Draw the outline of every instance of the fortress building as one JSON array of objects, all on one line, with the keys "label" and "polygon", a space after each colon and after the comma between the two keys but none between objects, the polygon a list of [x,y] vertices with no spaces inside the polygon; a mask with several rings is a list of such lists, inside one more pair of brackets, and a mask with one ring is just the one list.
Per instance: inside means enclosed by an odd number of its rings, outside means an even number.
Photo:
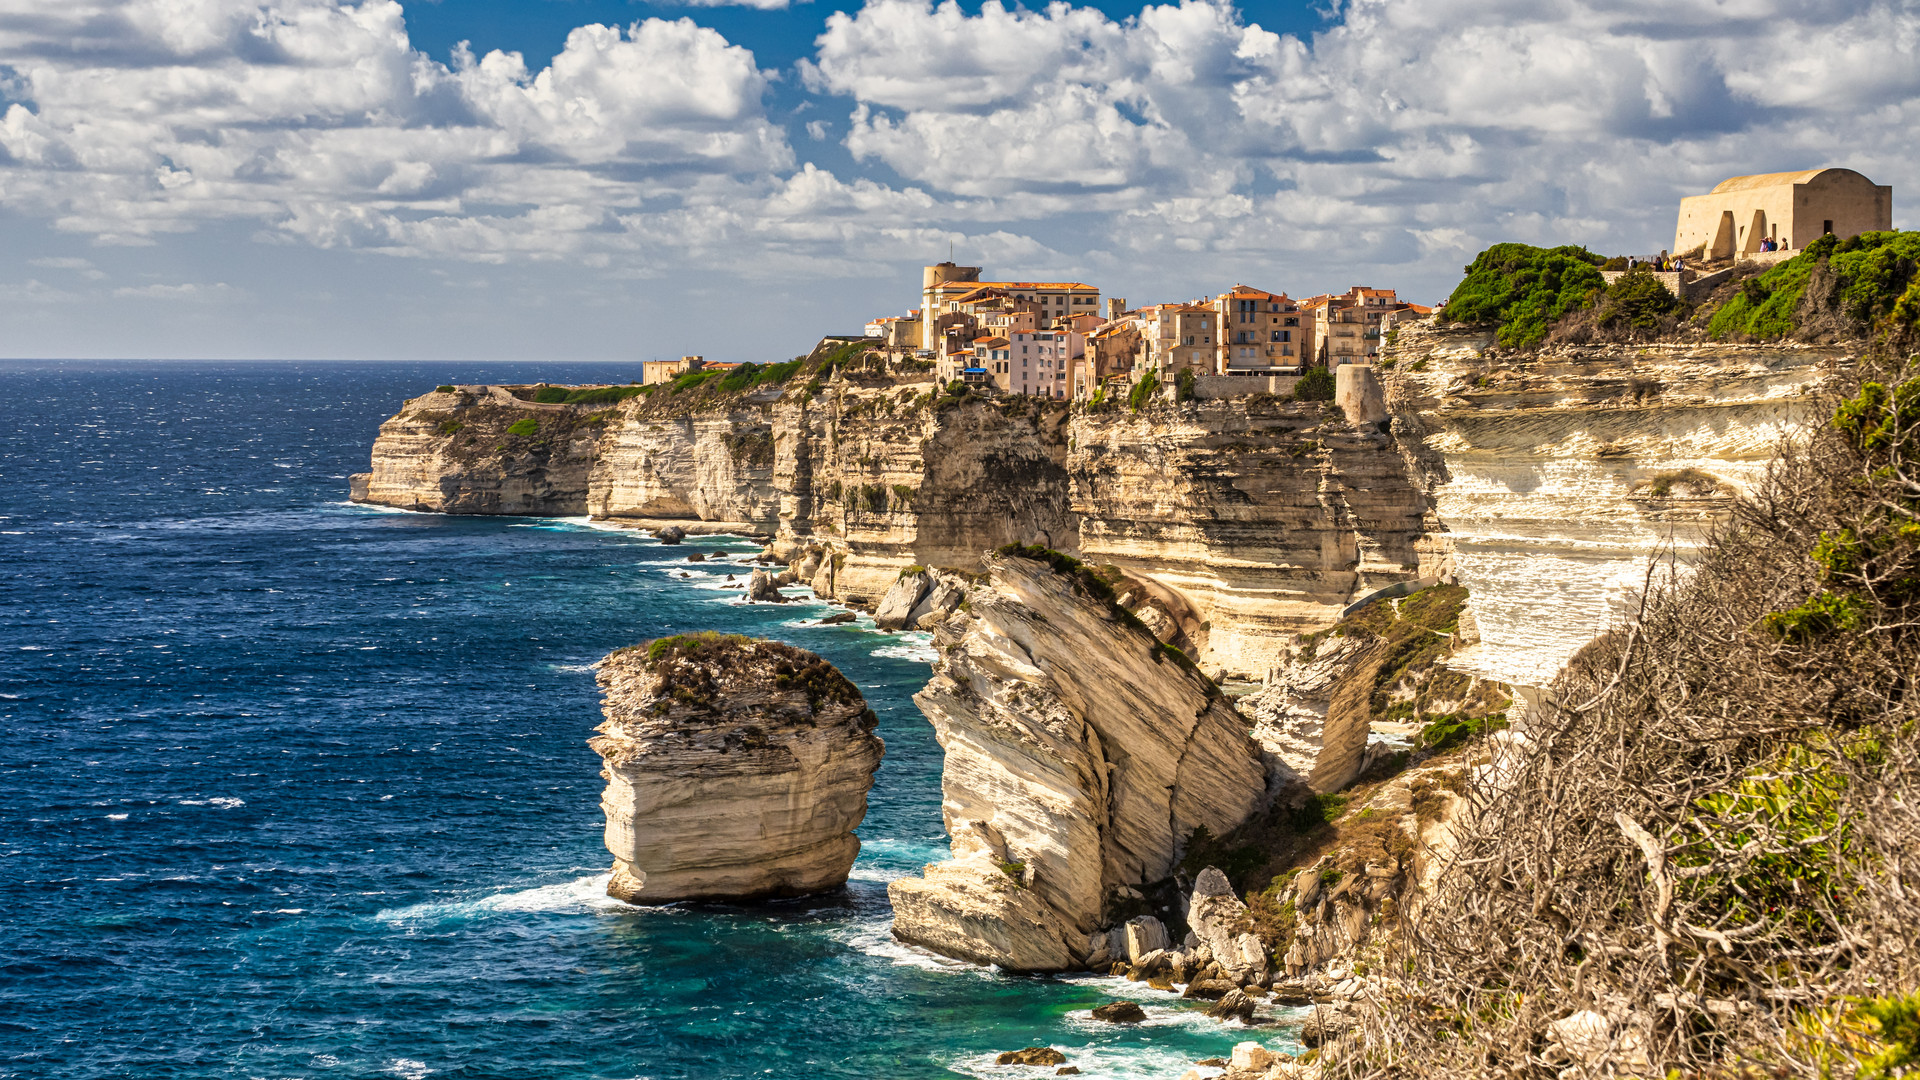
[{"label": "fortress building", "polygon": [[1683,255],[1702,249],[1707,259],[1724,259],[1759,252],[1764,239],[1778,240],[1784,249],[1799,250],[1828,232],[1844,238],[1864,232],[1891,229],[1891,186],[1876,185],[1857,171],[1840,167],[1736,177],[1723,181],[1706,194],[1682,198],[1672,252]]}]

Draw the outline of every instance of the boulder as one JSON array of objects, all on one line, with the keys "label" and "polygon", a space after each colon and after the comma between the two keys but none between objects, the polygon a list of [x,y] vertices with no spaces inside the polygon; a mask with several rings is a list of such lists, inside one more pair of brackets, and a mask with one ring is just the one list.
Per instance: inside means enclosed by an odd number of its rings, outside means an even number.
[{"label": "boulder", "polygon": [[964,580],[940,571],[929,571],[930,583],[925,593],[907,615],[905,626],[924,629],[921,623],[931,620],[937,621],[943,619],[957,609],[966,596],[966,588]]},{"label": "boulder", "polygon": [[609,894],[629,902],[651,904],[685,900],[733,900],[804,895],[844,886],[860,844],[853,831],[865,817],[869,789],[885,748],[874,732],[877,720],[855,686],[822,658],[788,645],[730,635],[696,633],[612,653],[598,666],[605,721],[589,744],[603,760],[605,841],[614,858]]},{"label": "boulder", "polygon": [[1000,1053],[995,1060],[995,1065],[1017,1065],[1038,1066],[1061,1065],[1066,1061],[1065,1055],[1059,1051],[1049,1047],[1030,1047],[1021,1050]]},{"label": "boulder", "polygon": [[692,563],[700,563],[705,561],[707,556],[702,553],[697,552],[689,554],[685,560]]},{"label": "boulder", "polygon": [[843,611],[824,617],[818,621],[822,625],[840,625],[854,622],[857,617],[857,613],[850,611]]},{"label": "boulder", "polygon": [[810,583],[817,572],[822,562],[822,554],[820,549],[814,548],[807,551],[805,555],[792,564],[791,568],[797,580]]},{"label": "boulder", "polygon": [[1268,956],[1258,936],[1246,930],[1251,924],[1250,912],[1234,893],[1224,874],[1215,867],[1207,867],[1196,878],[1188,904],[1187,919],[1195,934],[1210,951],[1227,976],[1237,985],[1265,981],[1268,973]]},{"label": "boulder", "polygon": [[1297,1038],[1303,1046],[1318,1047],[1344,1034],[1355,1026],[1355,1020],[1346,1014],[1327,1007],[1316,1007],[1303,1023]]},{"label": "boulder", "polygon": [[1055,1076],[1080,1075],[1082,1070],[1075,1066],[1062,1066],[1056,1070]]},{"label": "boulder", "polygon": [[929,587],[929,574],[922,569],[899,576],[876,607],[874,617],[877,628],[888,631],[898,631],[910,625],[908,619],[913,610],[926,594]]},{"label": "boulder", "polygon": [[1128,1001],[1115,1001],[1092,1009],[1092,1019],[1115,1024],[1129,1024],[1140,1023],[1146,1019],[1146,1014],[1138,1004]]},{"label": "boulder", "polygon": [[1207,1015],[1224,1022],[1234,1020],[1251,1024],[1258,1004],[1236,988],[1226,993],[1208,1010]]},{"label": "boulder", "polygon": [[1238,991],[1239,987],[1232,980],[1220,979],[1197,979],[1189,984],[1182,998],[1201,1000],[1221,1000],[1227,993]]},{"label": "boulder", "polygon": [[757,569],[751,573],[745,596],[749,601],[781,603],[789,599],[781,594],[773,578],[769,577],[765,571]]},{"label": "boulder", "polygon": [[1125,924],[1127,956],[1131,962],[1138,964],[1150,953],[1167,950],[1170,946],[1169,936],[1163,923],[1156,916],[1137,916]]},{"label": "boulder", "polygon": [[681,543],[687,535],[684,528],[677,526],[668,526],[657,530],[653,534],[654,538],[661,544],[673,545]]},{"label": "boulder", "polygon": [[1233,1070],[1245,1072],[1264,1071],[1278,1060],[1274,1054],[1256,1042],[1244,1041],[1235,1045],[1228,1067]]}]

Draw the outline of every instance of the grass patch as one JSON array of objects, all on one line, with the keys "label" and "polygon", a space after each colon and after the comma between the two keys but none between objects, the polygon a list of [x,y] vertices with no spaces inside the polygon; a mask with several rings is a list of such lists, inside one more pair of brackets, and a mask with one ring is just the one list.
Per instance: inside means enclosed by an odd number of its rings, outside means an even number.
[{"label": "grass patch", "polygon": [[539,422],[532,418],[524,418],[517,421],[508,427],[507,432],[511,436],[528,437],[537,434],[539,430]]}]

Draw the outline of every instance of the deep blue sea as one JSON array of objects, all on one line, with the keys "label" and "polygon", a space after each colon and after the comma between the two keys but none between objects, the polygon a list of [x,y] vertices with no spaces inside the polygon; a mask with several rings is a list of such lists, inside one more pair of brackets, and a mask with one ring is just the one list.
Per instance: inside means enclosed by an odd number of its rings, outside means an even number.
[{"label": "deep blue sea", "polygon": [[[444,517],[360,508],[345,502],[348,473],[365,469],[376,427],[404,398],[444,382],[625,380],[638,374],[606,365],[0,362],[0,1077],[466,1078],[1029,1077],[1054,1071],[990,1065],[996,1051],[1053,1044],[1089,1077],[1172,1077],[1248,1037],[1297,1051],[1279,1029],[1224,1028],[1168,996],[1108,979],[1022,979],[936,959],[890,940],[884,882],[943,854],[937,744],[909,697],[928,676],[925,637],[805,624],[823,605],[740,605],[716,570],[686,564],[688,550],[754,552],[747,540],[701,540],[678,549],[576,520]],[[827,656],[865,691],[887,743],[852,884],[843,894],[759,906],[634,908],[606,899],[597,759],[584,743],[600,719],[591,663],[615,646],[704,627],[777,637]],[[1148,1004],[1151,1022],[1137,1029],[1094,1024],[1085,1012],[1117,993]]]}]

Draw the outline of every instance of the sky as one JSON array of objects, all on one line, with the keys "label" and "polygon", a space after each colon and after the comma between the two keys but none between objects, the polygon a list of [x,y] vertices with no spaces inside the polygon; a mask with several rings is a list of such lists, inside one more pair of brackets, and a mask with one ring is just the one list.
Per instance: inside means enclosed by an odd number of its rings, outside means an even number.
[{"label": "sky", "polygon": [[1920,121],[1920,0],[1371,0],[1054,4],[796,0],[0,0],[0,357],[426,360],[784,359],[917,302],[920,266],[949,256],[1003,278],[1086,281],[1135,304],[1197,298],[1242,283],[1301,297],[1367,283],[1427,304],[1443,299],[1473,255],[1495,241],[1582,244],[1605,254],[1654,252],[1670,244],[1678,199],[1734,175],[1839,165],[1895,187],[1895,227],[1913,225],[1903,200],[1920,179],[1912,135]]}]

